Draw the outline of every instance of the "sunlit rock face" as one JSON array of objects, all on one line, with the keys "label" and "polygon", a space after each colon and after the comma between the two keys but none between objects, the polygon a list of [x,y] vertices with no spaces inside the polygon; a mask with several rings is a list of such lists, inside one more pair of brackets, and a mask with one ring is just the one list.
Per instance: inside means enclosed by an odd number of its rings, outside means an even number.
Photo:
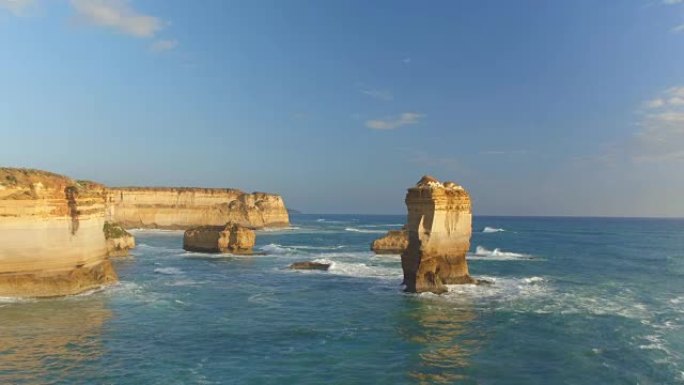
[{"label": "sunlit rock face", "polygon": [[405,201],[408,209],[407,225],[408,237],[408,246],[402,255],[402,266],[404,274],[404,283],[408,292],[425,292],[442,293],[446,291],[446,284],[476,283],[469,275],[465,257],[470,245],[472,215],[471,202],[468,194],[464,188],[452,182],[442,183],[430,176],[425,176],[413,187],[408,189]]},{"label": "sunlit rock face", "polygon": [[107,250],[109,257],[125,257],[129,255],[129,251],[135,248],[135,238],[120,225],[116,223],[105,222],[104,229],[105,238],[106,240]]},{"label": "sunlit rock face", "polygon": [[108,259],[103,227],[105,219],[105,189],[102,185],[85,181],[76,181],[60,175],[37,170],[0,168],[0,296],[42,297],[75,294],[96,288],[116,281],[117,277]]},{"label": "sunlit rock face", "polygon": [[405,227],[400,230],[391,230],[384,236],[375,240],[371,245],[371,250],[378,254],[401,254],[408,248],[408,232]]},{"label": "sunlit rock face", "polygon": [[279,195],[263,193],[253,193],[249,194],[233,189],[197,188],[157,188],[134,187],[130,188],[108,188],[108,201],[109,219],[127,228],[185,229],[198,226],[223,226],[229,221],[249,228],[282,227],[289,225],[289,216],[283,200]]},{"label": "sunlit rock face", "polygon": [[250,229],[234,223],[230,223],[225,226],[205,226],[188,229],[184,232],[183,248],[188,251],[242,254],[252,254],[256,238],[254,231]]}]

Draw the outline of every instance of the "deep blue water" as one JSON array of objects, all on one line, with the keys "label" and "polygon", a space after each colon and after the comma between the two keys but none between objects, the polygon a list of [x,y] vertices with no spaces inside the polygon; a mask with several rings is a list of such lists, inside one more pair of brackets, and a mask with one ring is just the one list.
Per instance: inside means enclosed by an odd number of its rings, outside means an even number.
[{"label": "deep blue water", "polygon": [[[6,299],[0,303],[0,384],[450,384],[684,384],[684,220],[637,219],[476,217],[469,264],[472,275],[495,281],[493,286],[454,286],[446,296],[402,294],[399,257],[373,255],[368,251],[370,241],[404,222],[404,216],[376,216],[294,215],[293,229],[258,233],[257,244],[266,256],[236,257],[183,252],[181,232],[135,231],[138,245],[131,258],[114,262],[122,282],[103,291],[69,298],[19,302]],[[333,262],[330,272],[299,272],[285,269],[292,261],[321,260]]]}]

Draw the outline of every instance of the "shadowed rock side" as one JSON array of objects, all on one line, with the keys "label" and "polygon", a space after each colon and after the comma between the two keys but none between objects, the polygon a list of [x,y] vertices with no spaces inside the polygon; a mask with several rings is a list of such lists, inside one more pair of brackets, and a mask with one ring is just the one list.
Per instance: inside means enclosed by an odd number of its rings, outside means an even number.
[{"label": "shadowed rock side", "polygon": [[105,187],[92,182],[76,181],[60,175],[37,170],[6,168],[0,168],[0,296],[44,297],[74,294],[93,289],[116,281],[117,277],[108,259],[103,228],[105,216]]},{"label": "shadowed rock side", "polygon": [[183,248],[188,251],[219,253],[246,254],[252,254],[256,236],[253,230],[234,223],[230,223],[225,226],[206,226],[198,227],[186,230],[184,234]]},{"label": "shadowed rock side", "polygon": [[109,219],[120,224],[125,228],[187,229],[198,226],[223,226],[230,221],[249,228],[284,227],[289,225],[289,216],[283,200],[278,194],[256,193],[249,194],[233,189],[193,188],[141,188],[108,188]]},{"label": "shadowed rock side", "polygon": [[404,274],[404,283],[408,292],[425,292],[442,293],[447,291],[446,284],[477,283],[469,275],[466,259],[466,254],[470,245],[472,215],[470,198],[466,190],[452,182],[441,183],[433,177],[424,176],[415,187],[409,188],[405,200],[408,211],[407,225],[408,237],[408,246],[402,255],[402,266]]},{"label": "shadowed rock side", "polygon": [[390,230],[385,236],[375,240],[371,246],[371,250],[377,254],[400,254],[404,252],[408,246],[408,233],[405,226],[400,230]]},{"label": "shadowed rock side", "polygon": [[290,269],[299,270],[317,270],[326,271],[330,268],[330,264],[314,262],[312,261],[303,261],[297,262],[292,263],[289,267]]},{"label": "shadowed rock side", "polygon": [[103,228],[105,236],[108,255],[111,257],[125,257],[129,255],[129,251],[135,248],[135,238],[118,224],[114,223],[106,222]]}]

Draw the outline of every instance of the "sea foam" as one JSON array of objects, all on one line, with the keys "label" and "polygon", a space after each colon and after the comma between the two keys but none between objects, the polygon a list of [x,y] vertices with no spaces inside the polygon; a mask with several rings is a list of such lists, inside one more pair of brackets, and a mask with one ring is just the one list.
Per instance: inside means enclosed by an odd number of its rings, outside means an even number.
[{"label": "sea foam", "polygon": [[506,230],[502,228],[497,228],[485,226],[481,233],[491,233],[502,232],[506,231]]},{"label": "sea foam", "polygon": [[477,246],[474,254],[469,254],[467,259],[476,260],[506,261],[509,260],[529,260],[534,259],[532,256],[515,252],[503,251],[497,248],[490,250],[482,246]]}]

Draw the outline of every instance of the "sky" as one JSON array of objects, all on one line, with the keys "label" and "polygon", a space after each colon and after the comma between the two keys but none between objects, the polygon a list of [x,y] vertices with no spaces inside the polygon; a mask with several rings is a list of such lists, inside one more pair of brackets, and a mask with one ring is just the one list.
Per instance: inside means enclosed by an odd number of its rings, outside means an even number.
[{"label": "sky", "polygon": [[404,193],[425,174],[461,184],[472,194],[474,215],[684,216],[684,0],[552,1],[258,0],[0,0],[0,165],[43,169],[110,185],[231,187],[282,194],[288,207],[309,213],[405,214]]}]

